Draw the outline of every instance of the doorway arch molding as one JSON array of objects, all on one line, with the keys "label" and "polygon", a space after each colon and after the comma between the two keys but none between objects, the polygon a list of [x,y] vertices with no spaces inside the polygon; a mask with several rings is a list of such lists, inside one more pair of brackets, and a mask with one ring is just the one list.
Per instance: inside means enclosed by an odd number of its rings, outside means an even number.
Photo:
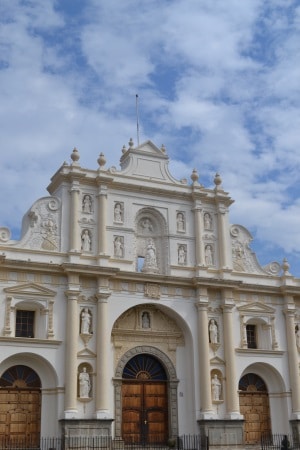
[{"label": "doorway arch molding", "polygon": [[116,439],[121,439],[122,401],[122,377],[125,366],[134,356],[141,354],[147,354],[152,356],[159,360],[163,366],[166,372],[168,380],[168,390],[169,424],[169,437],[172,438],[178,436],[178,416],[177,393],[177,389],[179,380],[177,379],[175,367],[169,357],[159,349],[151,346],[137,346],[127,351],[120,359],[116,368],[114,381],[115,401],[115,435]]}]

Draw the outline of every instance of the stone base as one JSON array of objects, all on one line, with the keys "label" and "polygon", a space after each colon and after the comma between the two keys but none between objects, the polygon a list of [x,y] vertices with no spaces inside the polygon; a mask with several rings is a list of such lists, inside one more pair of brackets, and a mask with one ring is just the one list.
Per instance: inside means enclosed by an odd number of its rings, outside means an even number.
[{"label": "stone base", "polygon": [[294,443],[299,444],[300,442],[300,420],[291,420],[290,422],[292,430],[292,432]]},{"label": "stone base", "polygon": [[200,429],[200,434],[209,437],[209,447],[212,448],[215,446],[229,449],[236,448],[243,445],[244,441],[244,420],[202,420],[198,422]]},{"label": "stone base", "polygon": [[75,420],[70,420],[64,419],[60,421],[61,427],[62,436],[66,441],[70,438],[74,439],[79,438],[81,439],[86,438],[111,438],[111,428],[113,420],[112,419],[106,420],[95,420],[97,419],[85,420],[81,419]]}]

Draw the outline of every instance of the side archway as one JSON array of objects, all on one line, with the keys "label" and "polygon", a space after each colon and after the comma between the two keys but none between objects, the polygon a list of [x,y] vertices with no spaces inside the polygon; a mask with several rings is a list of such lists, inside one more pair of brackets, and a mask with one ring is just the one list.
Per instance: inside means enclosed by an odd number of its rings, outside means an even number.
[{"label": "side archway", "polygon": [[115,391],[115,432],[116,438],[122,439],[122,386],[129,379],[128,374],[132,372],[132,377],[138,379],[139,376],[145,380],[142,384],[147,384],[147,377],[151,383],[151,377],[155,378],[155,372],[161,385],[165,384],[166,388],[168,433],[167,439],[177,436],[178,432],[178,421],[177,392],[178,380],[176,376],[176,372],[173,364],[167,355],[155,347],[147,346],[138,346],[126,352],[120,359],[116,367],[114,383]]}]

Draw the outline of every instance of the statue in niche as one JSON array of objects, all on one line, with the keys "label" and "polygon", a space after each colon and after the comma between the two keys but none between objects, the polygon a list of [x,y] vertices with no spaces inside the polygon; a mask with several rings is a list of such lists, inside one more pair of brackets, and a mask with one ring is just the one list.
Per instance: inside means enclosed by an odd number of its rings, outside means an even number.
[{"label": "statue in niche", "polygon": [[153,231],[153,227],[150,219],[148,218],[147,218],[143,220],[141,226],[142,224],[142,229],[144,233],[149,233]]},{"label": "statue in niche", "polygon": [[216,373],[212,378],[211,382],[212,396],[212,400],[215,401],[219,401],[221,396],[221,382],[218,377]]},{"label": "statue in niche", "polygon": [[218,343],[218,327],[216,321],[213,319],[212,318],[209,324],[209,339],[210,343],[214,344]]},{"label": "statue in niche", "polygon": [[206,245],[205,250],[205,262],[207,266],[212,266],[213,264],[213,253],[212,246],[210,245]]},{"label": "statue in niche", "polygon": [[81,313],[81,334],[90,334],[91,322],[92,317],[88,309],[89,308],[84,308]]},{"label": "statue in niche", "polygon": [[124,246],[123,245],[123,238],[120,236],[116,236],[114,240],[114,255],[117,257],[123,257]]},{"label": "statue in niche", "polygon": [[185,229],[185,222],[183,213],[179,212],[177,214],[177,231],[184,231]]},{"label": "statue in niche", "polygon": [[209,213],[205,213],[204,216],[204,229],[207,230],[211,230],[212,228],[212,219]]},{"label": "statue in niche", "polygon": [[79,375],[79,394],[80,398],[89,398],[89,395],[91,387],[90,379],[89,375],[86,370],[86,367],[83,367],[83,369],[81,373]]},{"label": "statue in niche", "polygon": [[81,238],[82,244],[81,249],[84,251],[90,251],[91,249],[91,240],[89,230],[85,229],[82,233]]},{"label": "statue in niche", "polygon": [[87,194],[87,195],[84,196],[82,204],[82,211],[85,213],[91,213],[92,211],[92,201],[91,196]]},{"label": "statue in niche", "polygon": [[157,269],[156,249],[155,246],[154,241],[151,239],[148,240],[148,241],[145,258],[144,263],[142,270],[143,271],[149,271]]},{"label": "statue in niche", "polygon": [[184,245],[180,245],[178,248],[178,264],[184,265],[185,263],[186,265],[186,249]]},{"label": "statue in niche", "polygon": [[117,222],[122,222],[123,220],[123,214],[122,207],[121,203],[117,202],[116,204],[115,202],[114,213],[114,221]]},{"label": "statue in niche", "polygon": [[150,317],[148,312],[143,312],[142,317],[142,328],[146,329],[150,328]]},{"label": "statue in niche", "polygon": [[295,333],[296,343],[298,350],[300,350],[300,325],[298,325],[300,324],[296,325],[295,329]]}]

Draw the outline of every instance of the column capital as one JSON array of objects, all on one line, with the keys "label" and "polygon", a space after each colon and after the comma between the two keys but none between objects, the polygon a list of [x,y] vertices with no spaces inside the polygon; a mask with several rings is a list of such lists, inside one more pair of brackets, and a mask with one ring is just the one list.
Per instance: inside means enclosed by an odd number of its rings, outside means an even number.
[{"label": "column capital", "polygon": [[68,300],[75,300],[77,301],[79,296],[81,292],[82,291],[78,290],[69,289],[65,291],[65,294]]},{"label": "column capital", "polygon": [[96,294],[96,297],[98,301],[98,303],[107,303],[108,299],[111,295],[111,291],[106,291],[102,290]]},{"label": "column capital", "polygon": [[106,185],[99,185],[98,193],[97,195],[98,197],[105,196],[106,198],[108,191],[108,189]]}]

